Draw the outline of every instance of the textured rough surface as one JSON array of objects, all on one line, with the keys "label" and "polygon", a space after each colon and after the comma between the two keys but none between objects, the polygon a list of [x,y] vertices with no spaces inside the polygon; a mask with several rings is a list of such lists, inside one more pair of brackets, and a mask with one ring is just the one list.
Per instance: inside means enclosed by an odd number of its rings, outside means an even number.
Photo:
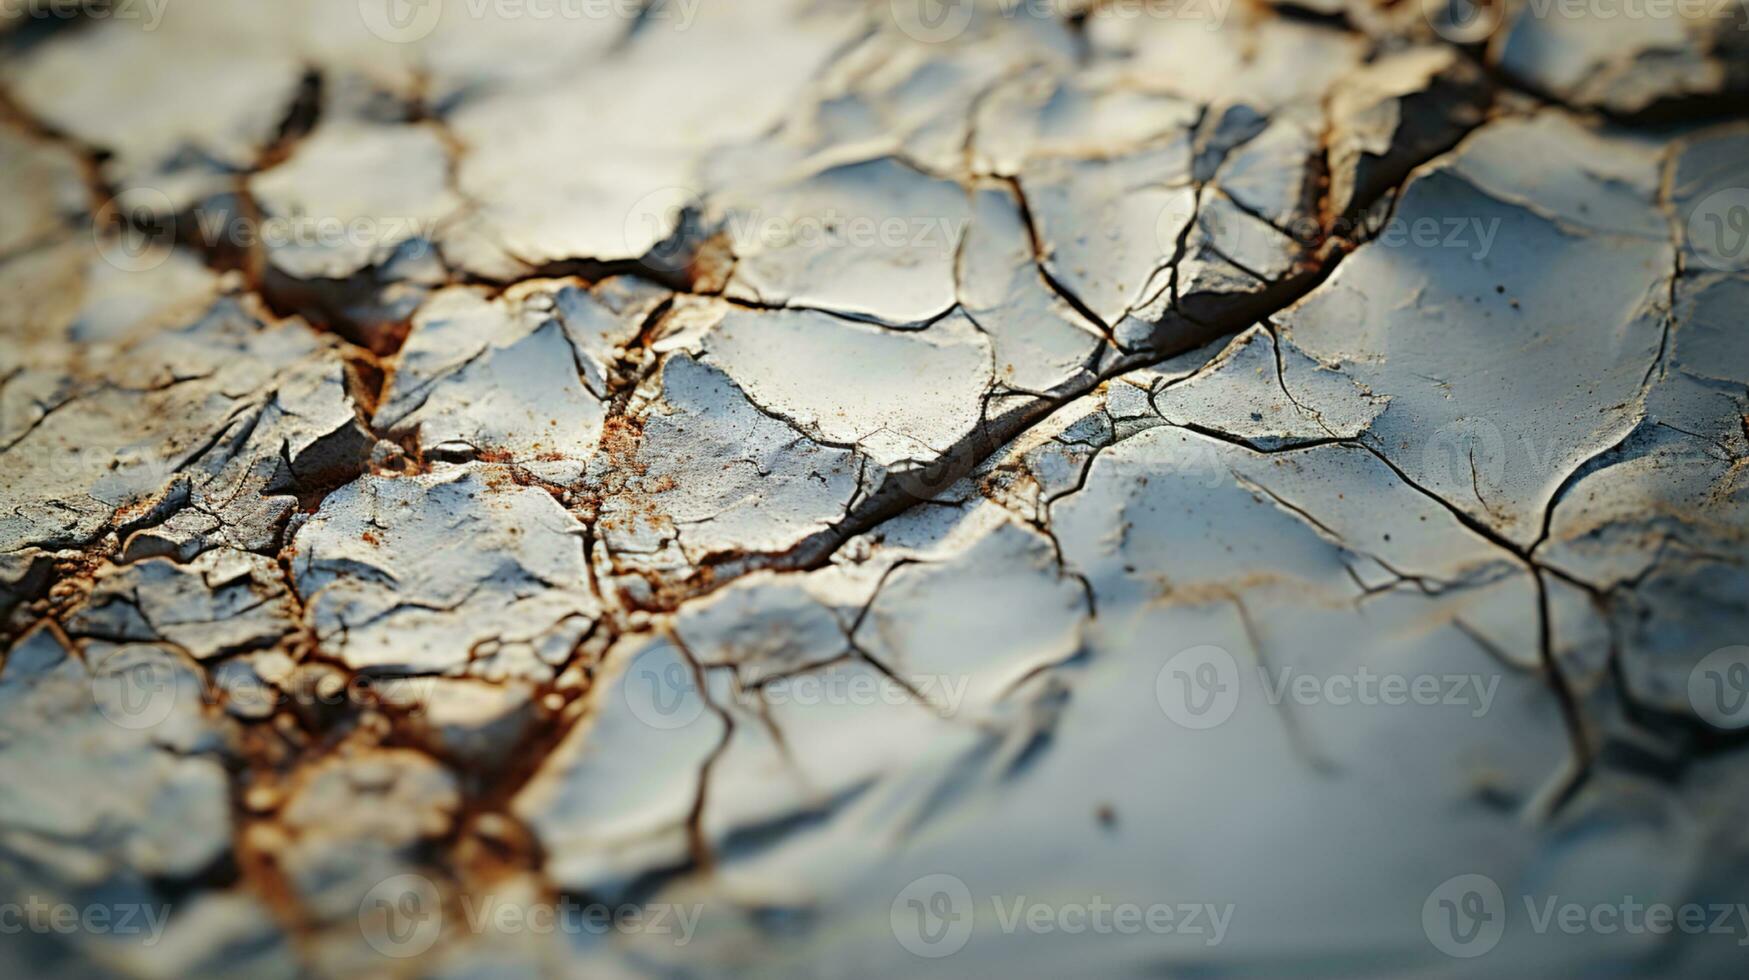
[{"label": "textured rough surface", "polygon": [[1737,5],[819,1],[510,3],[287,0],[269,5],[20,3],[0,20],[0,882],[0,974],[49,977],[1074,975],[1269,976],[1734,976],[1749,942],[1749,270],[1749,22]]}]

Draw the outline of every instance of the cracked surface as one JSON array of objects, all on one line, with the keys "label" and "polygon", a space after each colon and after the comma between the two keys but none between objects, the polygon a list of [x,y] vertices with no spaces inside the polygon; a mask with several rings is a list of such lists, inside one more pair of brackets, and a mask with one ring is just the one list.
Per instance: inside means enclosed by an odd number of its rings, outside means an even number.
[{"label": "cracked surface", "polygon": [[[152,942],[108,931],[25,931],[0,946],[0,971],[39,976],[822,975],[911,972],[1263,975],[1728,975],[1749,936],[1535,931],[1522,910],[1548,894],[1579,902],[1749,903],[1743,739],[1749,671],[1749,125],[1736,118],[1749,72],[1738,9],[1641,23],[1508,2],[1469,22],[1441,5],[1318,0],[1138,14],[1126,4],[952,4],[946,27],[884,0],[617,4],[545,20],[489,4],[429,3],[403,24],[386,3],[297,0],[258,11],[172,3],[149,31],[122,18],[0,20],[0,639],[0,899],[167,909]],[[1049,904],[1197,902],[1230,910],[1222,933],[1007,928],[1000,908],[1017,898]],[[694,927],[544,931],[473,923],[480,902],[548,908],[565,901],[684,910]],[[1495,881],[1512,925],[1477,958],[1449,954],[1428,909],[1459,874]],[[904,925],[916,883],[947,875],[973,898],[949,910],[950,949]],[[1329,685],[1372,676],[1433,685],[1434,699],[1360,704]]]}]

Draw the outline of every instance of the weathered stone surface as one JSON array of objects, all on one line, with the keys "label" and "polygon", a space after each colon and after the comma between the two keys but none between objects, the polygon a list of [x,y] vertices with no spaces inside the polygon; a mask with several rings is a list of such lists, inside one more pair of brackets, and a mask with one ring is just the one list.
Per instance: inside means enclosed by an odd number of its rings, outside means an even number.
[{"label": "weathered stone surface", "polygon": [[[144,916],[141,930],[35,922],[0,944],[0,973],[51,977],[973,975],[1732,975],[1744,941],[1749,552],[1749,128],[1734,117],[1746,77],[1740,12],[1319,0],[1259,4],[854,0],[617,3],[293,0],[262,7],[22,4],[0,28],[0,837],[0,929],[34,902]],[[1594,926],[1627,903],[1727,913],[1715,931]]]}]

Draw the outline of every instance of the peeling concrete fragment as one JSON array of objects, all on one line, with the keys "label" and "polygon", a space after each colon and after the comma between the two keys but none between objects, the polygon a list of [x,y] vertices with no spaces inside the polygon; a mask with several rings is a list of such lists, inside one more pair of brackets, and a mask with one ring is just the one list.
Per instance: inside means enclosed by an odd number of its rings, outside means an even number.
[{"label": "peeling concrete fragment", "polygon": [[1082,158],[1110,156],[1169,140],[1194,128],[1199,118],[1198,106],[1176,97],[1113,85],[1099,86],[1083,79],[1063,79],[1054,71],[1035,71],[994,89],[982,102],[977,121],[975,160],[977,171],[1008,177],[1017,176],[1028,160],[1053,157]]},{"label": "peeling concrete fragment", "polygon": [[0,801],[0,861],[12,882],[30,882],[70,900],[103,894],[160,902],[148,880],[186,880],[206,872],[230,847],[231,813],[223,761],[227,753],[227,729],[203,711],[202,680],[197,669],[182,657],[153,646],[89,643],[79,657],[64,647],[52,629],[36,629],[9,650],[0,681],[0,771],[10,789]]},{"label": "peeling concrete fragment", "polygon": [[17,373],[0,392],[0,431],[7,432],[0,486],[15,506],[0,522],[0,552],[35,544],[57,548],[84,546],[112,526],[122,531],[159,523],[188,505],[227,517],[224,541],[246,550],[269,550],[294,502],[295,491],[356,473],[369,443],[354,408],[345,368],[333,350],[296,322],[265,327],[247,305],[223,298],[192,323],[154,332],[106,355],[83,378],[45,369]]},{"label": "peeling concrete fragment", "polygon": [[[1034,161],[1022,170],[1019,181],[1036,228],[1043,267],[1105,325],[1115,324],[1131,310],[1154,298],[1166,285],[1164,277],[1182,230],[1195,216],[1195,193],[1190,184],[1192,159],[1188,133],[1178,133],[1151,147],[1106,159],[1047,159]],[[1085,231],[1088,221],[1101,230],[1097,235]]]},{"label": "peeling concrete fragment", "polygon": [[1743,460],[1749,457],[1749,432],[1742,421],[1749,413],[1749,336],[1739,327],[1749,309],[1749,281],[1704,273],[1679,280],[1677,305],[1667,351],[1646,396],[1645,417],[1622,442],[1577,472],[1551,510],[1547,536],[1537,552],[1551,565],[1604,589],[1636,581],[1668,558],[1686,554],[1742,557],[1749,549],[1749,493]]},{"label": "peeling concrete fragment", "polygon": [[493,684],[476,680],[437,678],[415,684],[417,725],[426,733],[435,752],[483,771],[494,771],[505,764],[539,718],[532,687],[520,682]]},{"label": "peeling concrete fragment", "polygon": [[1494,39],[1491,54],[1501,69],[1531,86],[1573,104],[1627,115],[1690,99],[1740,94],[1749,84],[1740,32],[1745,12],[1734,3],[1666,10],[1662,16],[1637,17],[1631,29],[1618,18],[1598,15],[1598,8],[1581,8],[1577,14],[1532,16],[1525,7]]},{"label": "peeling concrete fragment", "polygon": [[[598,531],[609,553],[618,559],[660,567],[683,568],[714,554],[741,552],[783,553],[842,518],[861,485],[854,452],[824,443],[759,406],[719,368],[679,352],[665,359],[659,376],[660,398],[636,421],[615,419],[608,427],[603,452],[591,462],[591,482],[600,488]],[[746,350],[768,349],[763,340]]]},{"label": "peeling concrete fragment", "polygon": [[[1284,338],[1390,404],[1371,424],[1367,440],[1413,481],[1503,537],[1527,547],[1541,535],[1544,513],[1559,487],[1580,464],[1624,438],[1637,421],[1644,380],[1659,358],[1675,258],[1653,200],[1654,163],[1631,141],[1601,158],[1551,160],[1527,186],[1516,186],[1504,156],[1512,136],[1552,137],[1547,125],[1505,123],[1477,134],[1449,159],[1422,171],[1403,193],[1393,221],[1410,231],[1360,247],[1325,284],[1280,318]],[[1599,214],[1587,204],[1589,189],[1602,186],[1620,206]],[[1599,174],[1619,169],[1631,173],[1634,183],[1607,182]],[[1594,148],[1607,154],[1612,144],[1595,140]],[[1657,226],[1657,238],[1637,234]]]},{"label": "peeling concrete fragment", "polygon": [[136,340],[150,328],[164,328],[197,320],[233,283],[208,269],[188,250],[155,244],[126,233],[87,233],[52,239],[11,259],[0,258],[0,311],[14,335],[42,354],[64,344],[107,345]]},{"label": "peeling concrete fragment", "polygon": [[864,653],[901,678],[929,678],[940,681],[923,694],[925,702],[949,717],[974,717],[992,710],[994,704],[1031,673],[1063,662],[1078,650],[1081,624],[1088,613],[1087,598],[1079,584],[1061,571],[1049,539],[1010,523],[996,530],[959,556],[938,565],[917,564],[900,567],[883,583],[855,637]]},{"label": "peeling concrete fragment", "polygon": [[[458,190],[476,206],[471,216],[446,233],[442,247],[447,258],[480,275],[509,280],[558,260],[631,261],[642,259],[676,232],[683,208],[703,191],[699,166],[711,150],[755,138],[777,122],[805,81],[852,32],[843,20],[796,18],[788,2],[758,5],[704,5],[686,30],[661,29],[635,32],[625,46],[608,57],[587,60],[574,75],[531,92],[508,92],[468,102],[449,121],[452,131],[470,150],[457,167]],[[658,268],[666,264],[666,250],[651,257]]]},{"label": "peeling concrete fragment", "polygon": [[696,684],[693,665],[672,642],[625,643],[608,654],[608,668],[590,695],[593,710],[566,736],[512,803],[512,814],[529,825],[547,850],[546,874],[561,887],[612,898],[652,869],[678,867],[688,860],[687,825],[699,789],[700,771],[726,733],[722,716],[709,709]]},{"label": "peeling concrete fragment", "polygon": [[675,620],[675,631],[703,667],[734,667],[744,683],[817,666],[845,655],[850,649],[848,630],[858,609],[847,609],[812,587],[815,577],[756,573],[740,579],[713,594],[682,606]]},{"label": "peeling concrete fragment", "polygon": [[1456,143],[1463,134],[1480,123],[1487,100],[1487,83],[1481,71],[1451,48],[1412,48],[1375,61],[1338,83],[1330,97],[1330,209],[1337,214],[1347,213],[1352,206],[1374,199],[1401,181],[1413,165]]},{"label": "peeling concrete fragment", "polygon": [[272,825],[259,825],[254,832],[256,846],[271,844],[287,881],[311,923],[330,927],[327,941],[340,949],[323,951],[328,957],[351,953],[358,967],[378,956],[366,947],[357,925],[362,905],[375,886],[395,875],[419,872],[418,847],[450,831],[462,802],[454,777],[423,754],[405,749],[359,749],[324,759],[301,773]]},{"label": "peeling concrete fragment", "polygon": [[462,201],[448,187],[448,154],[440,135],[432,127],[420,124],[387,126],[340,121],[324,124],[297,146],[289,160],[251,178],[248,187],[261,209],[262,226],[271,233],[263,244],[268,262],[281,273],[302,280],[341,280],[388,261],[409,244],[427,250],[439,234],[439,222],[460,207]]},{"label": "peeling concrete fragment", "polygon": [[280,706],[286,692],[293,690],[297,664],[288,654],[280,650],[266,650],[230,658],[209,668],[213,689],[222,693],[225,710],[234,717],[248,721],[261,721],[272,717]]},{"label": "peeling concrete fragment", "polygon": [[39,596],[48,586],[54,562],[51,555],[37,549],[27,549],[0,555],[0,622],[9,616],[18,606]]},{"label": "peeling concrete fragment", "polygon": [[236,652],[268,646],[296,628],[297,610],[275,561],[258,555],[226,549],[209,551],[183,566],[158,558],[102,571],[85,608],[76,612],[67,625],[73,634],[119,641],[172,643],[202,661]]},{"label": "peeling concrete fragment", "polygon": [[[466,0],[440,0],[412,15],[394,8],[389,0],[364,0],[340,15],[296,17],[294,27],[323,62],[336,70],[352,72],[408,95],[421,94],[433,105],[445,107],[508,88],[527,88],[567,76],[580,64],[605,57],[634,25],[622,7],[564,8],[522,8],[469,5]],[[588,9],[590,16],[565,15],[567,11]]]},{"label": "peeling concrete fragment", "polygon": [[1266,452],[1306,442],[1359,437],[1386,407],[1346,378],[1322,367],[1291,347],[1279,352],[1272,336],[1261,328],[1252,328],[1241,335],[1195,375],[1163,387],[1153,397],[1154,408],[1166,422],[1215,430]]},{"label": "peeling concrete fragment", "polygon": [[957,262],[959,304],[967,317],[992,339],[996,384],[1017,391],[1040,393],[1085,388],[1103,347],[1100,329],[1054,291],[1043,277],[1033,254],[1018,197],[1010,187],[998,184],[981,185],[973,200],[975,218],[961,245]]},{"label": "peeling concrete fragment", "polygon": [[427,387],[421,406],[398,420],[394,430],[415,432],[419,449],[430,459],[480,459],[514,464],[544,481],[563,486],[577,482],[600,441],[607,409],[582,386],[575,353],[556,319],[516,341],[484,351],[479,357]]},{"label": "peeling concrete fragment", "polygon": [[384,432],[402,427],[406,418],[428,399],[436,386],[494,349],[515,346],[548,322],[557,322],[572,350],[568,357],[591,397],[604,401],[618,388],[636,380],[617,376],[616,365],[639,335],[646,322],[670,296],[666,290],[641,280],[616,276],[587,288],[580,280],[534,280],[516,284],[497,299],[489,299],[479,289],[451,288],[435,292],[412,319],[412,329],[393,360],[395,366],[372,424]]},{"label": "peeling concrete fragment", "polygon": [[306,623],[354,670],[372,666],[420,675],[500,668],[515,676],[548,679],[599,615],[599,606],[588,588],[582,546],[583,528],[542,489],[518,486],[501,470],[478,464],[443,468],[426,475],[397,478],[366,476],[334,492],[293,538],[292,574],[306,605]]},{"label": "peeling concrete fragment", "polygon": [[1319,155],[1325,121],[1321,114],[1297,107],[1263,118],[1246,105],[1226,107],[1214,123],[1205,123],[1199,134],[1203,159],[1213,158],[1213,173],[1202,172],[1210,167],[1199,160],[1199,180],[1212,180],[1219,192],[1247,212],[1302,241],[1313,237],[1305,233],[1320,222],[1313,213],[1314,175],[1311,163]]},{"label": "peeling concrete fragment", "polygon": [[891,157],[837,166],[777,188],[763,188],[749,199],[723,192],[714,199],[724,213],[711,219],[727,226],[735,264],[724,295],[765,305],[807,307],[899,326],[923,325],[947,312],[954,303],[954,263],[971,214],[964,190],[953,182],[933,178]]},{"label": "peeling concrete fragment", "polygon": [[[1749,578],[1740,559],[1726,561],[1698,558],[1670,561],[1667,566],[1652,569],[1614,604],[1613,617],[1627,693],[1640,705],[1729,732],[1740,725],[1742,712],[1733,706],[1735,666],[1746,659],[1731,652],[1741,649],[1745,628],[1749,628],[1749,606],[1744,600]],[[1732,549],[1738,557],[1745,551],[1740,545]]]},{"label": "peeling concrete fragment", "polygon": [[305,71],[296,54],[274,35],[271,23],[249,11],[220,11],[194,6],[181,10],[167,8],[158,30],[146,31],[122,19],[104,20],[83,31],[60,32],[26,53],[4,73],[12,94],[26,110],[87,145],[111,152],[102,170],[117,189],[146,188],[173,213],[208,195],[225,191],[230,174],[247,168],[270,142],[298,92]]},{"label": "peeling concrete fragment", "polygon": [[62,230],[73,216],[83,213],[90,207],[77,158],[63,148],[38,140],[7,125],[0,124],[0,171],[8,175],[3,206],[0,206],[0,262],[44,241]]},{"label": "peeling concrete fragment", "polygon": [[[799,430],[827,444],[853,446],[883,466],[907,460],[931,460],[971,433],[983,417],[983,394],[989,390],[992,371],[989,342],[965,317],[952,316],[919,331],[900,332],[813,313],[773,313],[730,311],[704,341],[705,357],[735,380],[760,408],[791,421]],[[785,350],[783,358],[769,357],[771,350]]]},{"label": "peeling concrete fragment", "polygon": [[1363,38],[1335,28],[1294,21],[1235,5],[1230,11],[1230,22],[1210,31],[1207,18],[1135,16],[1116,9],[1096,8],[1086,22],[1086,34],[1097,58],[1115,66],[1114,74],[1141,91],[1162,91],[1205,104],[1226,100],[1245,103],[1265,112],[1296,102],[1321,99],[1337,79],[1360,65],[1367,46]]}]

